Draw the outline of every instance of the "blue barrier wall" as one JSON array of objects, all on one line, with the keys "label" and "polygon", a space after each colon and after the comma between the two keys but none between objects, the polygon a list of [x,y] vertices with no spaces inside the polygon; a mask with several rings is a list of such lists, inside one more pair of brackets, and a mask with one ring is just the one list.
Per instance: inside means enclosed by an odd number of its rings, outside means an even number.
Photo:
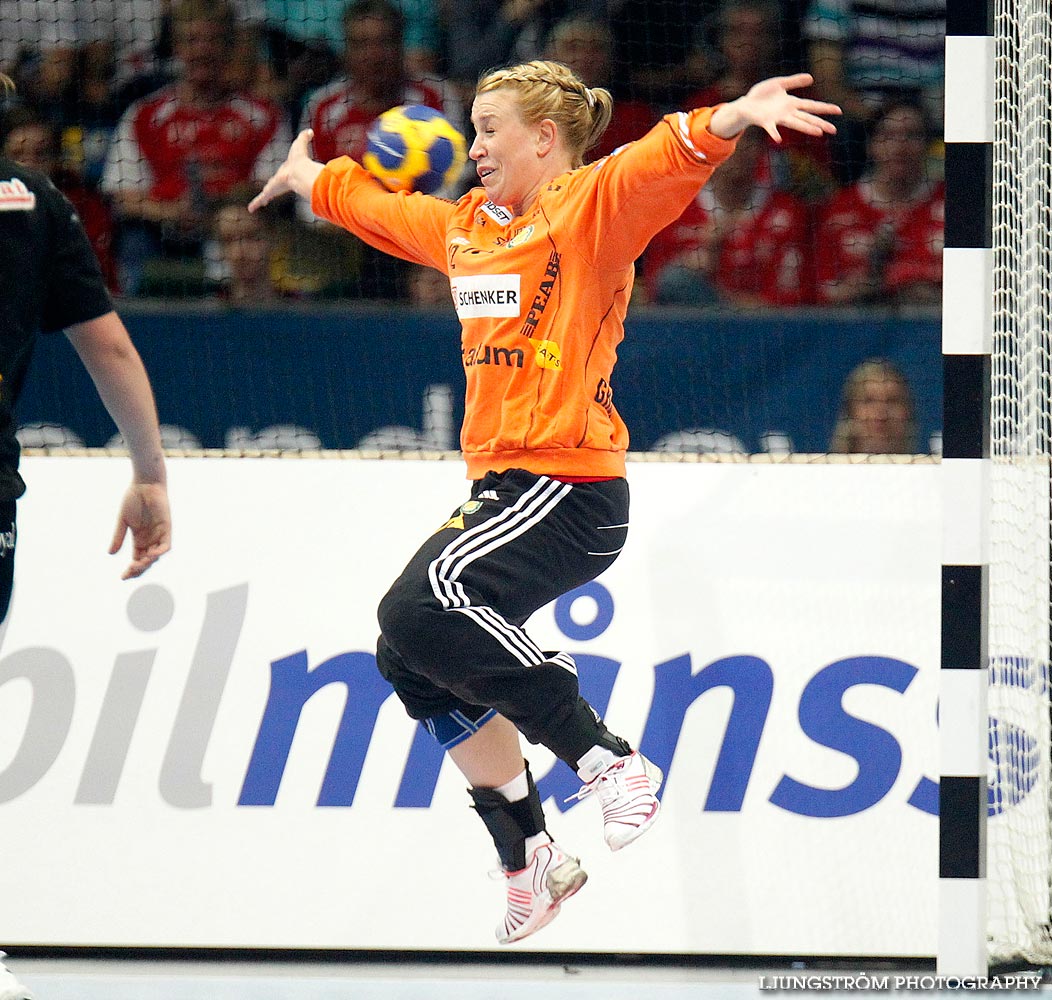
[{"label": "blue barrier wall", "polygon": [[[457,323],[452,313],[421,311],[395,306],[298,307],[253,311],[207,306],[177,308],[127,304],[121,311],[151,375],[163,423],[182,426],[205,447],[225,447],[231,427],[255,432],[270,425],[291,424],[313,431],[327,448],[354,448],[368,434],[385,425],[421,428],[423,398],[429,385],[446,384],[453,388],[455,426],[459,426],[463,383]],[[921,450],[926,450],[929,435],[941,427],[941,337],[939,316],[806,310],[755,314],[638,309],[631,313],[614,380],[615,402],[631,429],[633,450],[649,449],[666,434],[690,428],[716,428],[734,435],[750,450],[761,450],[761,435],[772,430],[788,434],[797,452],[827,451],[843,381],[853,366],[867,357],[886,356],[906,371],[917,397]],[[104,445],[115,432],[65,337],[42,337],[19,408],[19,422],[51,421],[72,429],[90,446]]]}]

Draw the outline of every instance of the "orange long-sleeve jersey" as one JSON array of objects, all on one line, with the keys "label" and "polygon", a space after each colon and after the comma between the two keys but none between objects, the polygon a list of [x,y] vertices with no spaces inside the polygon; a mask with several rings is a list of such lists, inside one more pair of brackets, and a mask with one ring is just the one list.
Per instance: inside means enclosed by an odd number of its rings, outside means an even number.
[{"label": "orange long-sleeve jersey", "polygon": [[643,137],[595,163],[565,173],[548,183],[527,213],[519,217],[488,200],[483,188],[473,189],[454,203],[425,195],[387,192],[356,162],[344,156],[328,163],[312,186],[312,211],[346,228],[377,249],[447,273],[462,332],[462,356],[467,386],[461,444],[470,478],[518,467],[540,474],[594,477],[623,476],[629,436],[613,401],[612,375],[634,278],[634,263],[654,235],[679,216],[717,165],[731,154],[736,142],[715,137],[707,128],[713,108],[667,116]]}]

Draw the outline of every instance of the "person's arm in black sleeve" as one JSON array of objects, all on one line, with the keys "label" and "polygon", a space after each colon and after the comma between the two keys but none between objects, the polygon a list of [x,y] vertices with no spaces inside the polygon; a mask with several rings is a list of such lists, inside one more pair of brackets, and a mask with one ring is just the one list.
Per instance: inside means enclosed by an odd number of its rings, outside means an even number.
[{"label": "person's arm in black sleeve", "polygon": [[82,224],[71,203],[55,189],[51,188],[47,209],[53,237],[50,242],[51,252],[47,266],[46,285],[47,290],[40,325],[41,331],[50,332],[64,329],[72,324],[95,318],[113,309],[113,303],[107,290],[98,262]]}]

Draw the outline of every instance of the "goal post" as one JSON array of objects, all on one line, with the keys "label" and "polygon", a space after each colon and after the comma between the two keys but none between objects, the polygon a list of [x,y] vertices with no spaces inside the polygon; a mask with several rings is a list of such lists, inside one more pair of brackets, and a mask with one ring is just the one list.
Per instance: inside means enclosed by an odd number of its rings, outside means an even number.
[{"label": "goal post", "polygon": [[991,963],[1020,960],[1043,965],[1052,961],[1052,743],[1050,739],[1049,666],[1050,618],[1050,421],[1052,417],[1052,300],[1052,238],[1050,193],[1052,189],[1052,30],[1046,5],[1040,0],[994,0],[996,51],[993,178],[993,252],[994,298],[991,379],[991,440],[988,735],[990,778],[987,860],[989,884],[988,942]]},{"label": "goal post", "polygon": [[992,333],[992,195],[991,184],[993,77],[992,3],[951,0],[947,7],[945,134],[946,209],[943,260],[943,451],[942,466],[943,526],[942,607],[939,692],[939,908],[936,964],[941,975],[981,976],[987,972],[987,771],[984,733],[987,726],[987,621],[989,570],[989,416]]},{"label": "goal post", "polygon": [[949,4],[946,76],[947,208],[943,329],[945,385],[943,643],[940,718],[941,771],[939,968],[944,974],[978,974],[1003,963],[1049,964],[1052,958],[1052,736],[1049,694],[1050,619],[1052,370],[1050,217],[1052,108],[1052,25],[1042,0],[956,1]]}]

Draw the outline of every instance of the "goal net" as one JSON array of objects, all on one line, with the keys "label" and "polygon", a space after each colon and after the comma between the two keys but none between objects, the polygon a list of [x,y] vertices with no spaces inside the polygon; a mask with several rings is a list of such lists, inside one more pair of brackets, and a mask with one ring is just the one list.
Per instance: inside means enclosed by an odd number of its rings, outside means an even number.
[{"label": "goal net", "polygon": [[[901,13],[879,4],[863,17],[834,2],[629,0],[590,20],[581,11],[604,5],[544,4],[508,47],[495,46],[490,24],[470,24],[476,5],[396,3],[393,17],[377,4],[265,4],[258,0],[91,0],[48,3],[0,2],[0,70],[16,81],[15,93],[0,99],[0,149],[50,174],[76,206],[151,377],[170,446],[230,452],[456,448],[464,375],[448,278],[369,248],[350,233],[317,221],[290,197],[249,216],[244,206],[304,126],[313,128],[315,158],[361,157],[375,110],[399,103],[430,103],[471,137],[468,113],[478,74],[502,62],[541,56],[561,59],[614,96],[614,118],[589,160],[642,135],[666,112],[724,102],[754,79],[812,69],[815,95],[847,103],[834,86],[845,59],[855,93],[834,138],[789,134],[777,145],[752,128],[727,164],[641,256],[614,388],[617,409],[631,429],[633,450],[671,454],[928,455],[941,447],[940,291],[942,232],[941,148],[943,0],[917,0]],[[114,429],[60,338],[43,338],[18,408],[26,447],[107,446]],[[875,440],[854,432],[864,422],[845,413],[888,383],[896,416]],[[479,182],[471,163],[459,186]],[[907,205],[895,194],[908,181]]]},{"label": "goal net", "polygon": [[991,961],[1052,962],[1052,928],[1050,924],[1052,845],[1049,674],[1050,612],[1049,568],[1050,520],[1050,296],[1052,292],[1052,248],[1049,243],[1052,166],[1048,152],[1052,135],[1052,29],[1044,0],[998,0],[996,7],[996,92],[993,219],[995,286],[991,403],[992,500],[989,599],[989,711],[990,809],[988,832],[989,928]]}]

